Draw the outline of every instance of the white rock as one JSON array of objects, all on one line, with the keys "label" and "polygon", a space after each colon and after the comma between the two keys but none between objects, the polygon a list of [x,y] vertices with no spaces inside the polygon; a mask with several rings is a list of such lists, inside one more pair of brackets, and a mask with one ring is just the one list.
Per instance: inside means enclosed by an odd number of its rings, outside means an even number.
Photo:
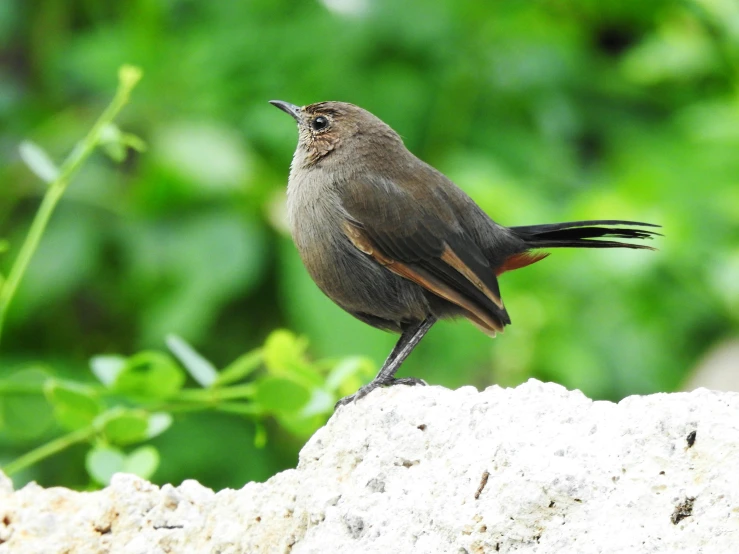
[{"label": "white rock", "polygon": [[117,474],[110,487],[97,492],[79,493],[59,488],[43,489],[33,483],[14,493],[0,476],[0,554],[97,553],[153,554],[190,553],[251,554],[404,553],[644,553],[739,553],[739,393],[696,392],[627,398],[618,404],[591,401],[579,393],[533,380],[512,390],[493,387],[479,393],[469,386],[455,392],[437,387],[396,387],[375,392],[358,403],[342,408],[303,448],[297,469],[280,473],[264,484],[250,483],[240,490],[212,491],[193,481],[159,488],[133,476]]}]

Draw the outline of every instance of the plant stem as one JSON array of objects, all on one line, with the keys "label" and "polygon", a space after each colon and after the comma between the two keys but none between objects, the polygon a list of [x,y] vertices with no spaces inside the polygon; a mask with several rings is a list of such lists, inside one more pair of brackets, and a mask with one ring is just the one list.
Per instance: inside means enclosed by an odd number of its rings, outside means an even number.
[{"label": "plant stem", "polygon": [[9,476],[18,472],[38,462],[63,450],[76,443],[85,441],[92,437],[97,431],[95,425],[76,430],[68,434],[48,442],[37,448],[26,453],[12,461],[2,468],[2,471]]},{"label": "plant stem", "polygon": [[264,416],[265,412],[263,408],[253,403],[225,402],[215,405],[214,410],[222,412],[250,416]]},{"label": "plant stem", "polygon": [[200,389],[182,389],[171,399],[175,401],[183,401],[209,403],[216,403],[220,401],[231,399],[250,399],[255,396],[257,388],[255,384],[250,383],[231,387]]},{"label": "plant stem", "polygon": [[25,239],[7,277],[0,289],[0,340],[2,336],[3,325],[9,306],[45,231],[52,214],[59,200],[65,191],[71,179],[98,145],[103,129],[112,122],[129,100],[131,92],[141,77],[141,70],[131,66],[123,66],[119,71],[119,82],[117,91],[112,101],[95,123],[87,135],[72,151],[63,163],[55,180],[50,183]]}]

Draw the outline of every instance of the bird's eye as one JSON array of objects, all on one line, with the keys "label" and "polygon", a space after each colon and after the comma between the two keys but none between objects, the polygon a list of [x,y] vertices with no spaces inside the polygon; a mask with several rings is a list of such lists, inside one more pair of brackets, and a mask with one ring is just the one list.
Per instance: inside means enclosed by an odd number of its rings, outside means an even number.
[{"label": "bird's eye", "polygon": [[329,120],[323,116],[319,116],[311,121],[311,126],[314,131],[321,131],[327,128],[329,124]]}]

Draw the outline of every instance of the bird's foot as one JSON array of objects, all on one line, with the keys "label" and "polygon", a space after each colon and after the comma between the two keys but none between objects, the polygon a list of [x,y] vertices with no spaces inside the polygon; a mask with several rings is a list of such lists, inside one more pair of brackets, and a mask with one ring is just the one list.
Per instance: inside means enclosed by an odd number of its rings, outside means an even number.
[{"label": "bird's foot", "polygon": [[368,384],[362,387],[355,393],[341,399],[336,403],[335,408],[336,410],[340,406],[354,402],[362,398],[377,388],[381,387],[397,385],[399,384],[411,386],[425,386],[428,384],[421,379],[410,377],[404,378],[395,378],[385,381],[380,381],[374,380]]},{"label": "bird's foot", "polygon": [[427,386],[428,384],[424,380],[417,378],[409,377],[404,378],[400,378],[391,380],[387,385],[396,385],[400,384],[410,386]]}]

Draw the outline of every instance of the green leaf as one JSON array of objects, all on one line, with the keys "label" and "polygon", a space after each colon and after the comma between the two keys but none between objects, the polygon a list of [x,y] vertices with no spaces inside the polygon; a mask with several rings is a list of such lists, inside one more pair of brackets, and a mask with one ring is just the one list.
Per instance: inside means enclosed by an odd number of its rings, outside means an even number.
[{"label": "green leaf", "polygon": [[305,341],[301,340],[288,330],[280,329],[272,332],[265,341],[264,352],[265,363],[269,371],[275,373],[289,372],[290,366],[305,364],[304,355],[306,346]]},{"label": "green leaf", "polygon": [[97,482],[104,485],[109,485],[112,477],[115,473],[124,471],[126,456],[120,449],[114,447],[100,445],[94,447],[88,451],[85,462],[85,466],[89,475]]},{"label": "green leaf", "polygon": [[122,133],[121,138],[121,142],[126,146],[138,152],[143,152],[147,150],[147,145],[145,141],[136,135],[129,133]]},{"label": "green leaf", "polygon": [[336,402],[336,396],[325,390],[320,388],[314,388],[309,400],[302,408],[299,413],[300,416],[307,418],[319,414],[332,413]]},{"label": "green leaf", "polygon": [[279,377],[267,376],[257,381],[257,390],[254,401],[267,411],[275,413],[282,412],[295,412],[301,409],[309,400],[311,396],[309,389],[293,381]]},{"label": "green leaf", "polygon": [[261,364],[263,360],[263,350],[260,348],[251,351],[239,357],[219,373],[213,385],[218,386],[229,384],[239,381],[245,378],[257,369]]},{"label": "green leaf", "polygon": [[170,350],[177,358],[194,379],[203,387],[211,386],[215,381],[218,375],[216,368],[190,345],[180,337],[174,334],[169,334],[166,339],[166,343]]},{"label": "green leaf", "polygon": [[329,391],[335,391],[348,379],[359,376],[371,376],[376,369],[373,362],[370,359],[362,357],[348,357],[339,361],[330,372],[326,379],[325,386]]},{"label": "green leaf", "polygon": [[129,444],[142,441],[148,438],[149,421],[149,417],[147,413],[141,410],[125,410],[106,419],[102,430],[106,438],[110,443],[122,445]]},{"label": "green leaf", "polygon": [[143,76],[143,71],[139,67],[127,64],[123,64],[119,69],[118,74],[118,78],[121,86],[127,89],[132,89]]},{"label": "green leaf", "polygon": [[146,438],[149,439],[159,435],[168,429],[171,425],[173,421],[173,418],[171,414],[164,412],[154,413],[149,415],[148,424],[146,431]]},{"label": "green leaf", "polygon": [[111,122],[102,128],[99,138],[102,149],[115,161],[120,163],[125,160],[127,153],[127,149],[131,148],[140,152],[146,150],[146,145],[144,141],[135,135],[121,132],[118,126]]},{"label": "green leaf", "polygon": [[184,373],[168,355],[154,351],[144,351],[129,358],[125,366],[115,380],[113,390],[123,393],[160,399],[170,397],[178,392],[183,386],[185,379]]},{"label": "green leaf", "polygon": [[127,151],[125,145],[120,142],[101,143],[102,150],[115,162],[118,163],[122,163],[126,158]]},{"label": "green leaf", "polygon": [[136,449],[127,456],[124,461],[122,471],[134,474],[144,479],[150,479],[153,475],[158,467],[160,462],[160,456],[158,451],[154,446],[146,445]]},{"label": "green leaf", "polygon": [[50,378],[44,385],[44,392],[54,411],[54,416],[62,427],[69,430],[79,429],[90,425],[97,416],[103,411],[103,407],[94,390],[86,386],[74,383],[64,383]]},{"label": "green leaf", "polygon": [[59,170],[43,148],[29,140],[24,140],[19,146],[19,153],[21,158],[33,173],[45,182],[49,183],[55,180],[59,174]]},{"label": "green leaf", "polygon": [[261,423],[257,421],[255,423],[254,446],[259,449],[264,448],[267,442],[267,432],[265,426]]},{"label": "green leaf", "polygon": [[278,421],[280,426],[286,430],[291,434],[300,437],[309,437],[319,428],[325,423],[325,415],[320,415],[306,416],[302,413],[282,413],[275,416]]},{"label": "green leaf", "polygon": [[126,364],[126,358],[118,355],[102,355],[94,356],[90,361],[90,366],[93,373],[104,386],[110,387],[114,384],[119,374],[124,368]]},{"label": "green leaf", "polygon": [[305,339],[299,338],[289,331],[283,330],[276,330],[270,334],[265,343],[264,350],[264,356],[265,364],[269,372],[275,375],[289,377],[302,382],[308,387],[321,386],[323,379],[319,372],[312,368],[306,359],[304,353],[307,346]]},{"label": "green leaf", "polygon": [[0,239],[0,254],[2,254],[8,251],[10,242],[4,239]]},{"label": "green leaf", "polygon": [[32,388],[39,388],[37,393],[17,393],[10,392],[4,393],[0,399],[0,426],[11,439],[18,440],[30,440],[38,437],[44,433],[53,422],[53,410],[46,398],[41,394],[42,386],[50,377],[49,373],[41,369],[35,368],[28,368],[10,375],[3,380],[11,390],[14,385],[27,385]]}]

